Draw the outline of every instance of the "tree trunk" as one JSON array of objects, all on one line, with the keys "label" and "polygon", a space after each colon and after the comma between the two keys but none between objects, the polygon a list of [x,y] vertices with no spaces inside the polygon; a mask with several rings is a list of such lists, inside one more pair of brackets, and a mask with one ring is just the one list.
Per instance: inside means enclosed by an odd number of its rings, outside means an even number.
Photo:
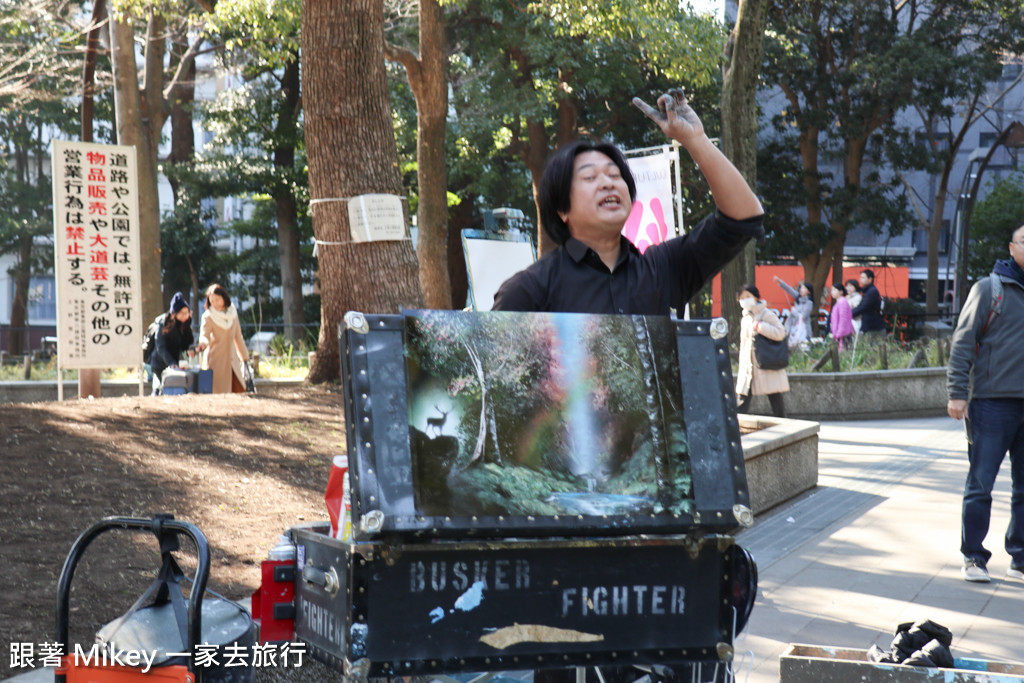
[{"label": "tree trunk", "polygon": [[88,142],[93,142],[94,99],[95,89],[95,69],[97,54],[100,48],[100,34],[102,30],[102,21],[106,14],[106,0],[95,0],[90,23],[90,27],[87,37],[85,55],[83,65],[82,92],[81,123],[81,141]]},{"label": "tree trunk", "polygon": [[[167,162],[171,164],[191,163],[195,158],[195,134],[193,126],[193,107],[195,100],[196,65],[193,59],[184,68],[183,80],[177,92],[178,96],[171,104],[171,149]],[[188,50],[188,36],[182,32],[175,32],[172,37],[174,48],[171,59],[171,70],[174,70]],[[172,176],[168,178],[171,186],[175,205],[179,202],[180,182]]]},{"label": "tree trunk", "polygon": [[843,226],[834,223],[831,227],[833,231],[833,237],[819,252],[813,252],[800,260],[804,268],[804,279],[811,283],[818,298],[812,311],[812,331],[817,335],[817,312],[821,299],[821,295],[827,286],[829,275],[834,267],[837,254],[841,254],[847,229]]},{"label": "tree trunk", "polygon": [[[303,304],[302,279],[300,255],[300,236],[298,230],[298,210],[290,183],[277,183],[272,190],[275,202],[282,295],[282,307],[285,337],[295,344],[304,338],[305,313]],[[281,177],[289,178],[294,170],[295,156],[296,124],[300,102],[300,76],[299,59],[297,55],[286,64],[281,82],[284,101],[276,125],[277,139],[283,142],[274,151],[274,163]]]},{"label": "tree trunk", "polygon": [[11,355],[27,355],[31,350],[30,333],[28,327],[29,322],[27,305],[31,279],[31,262],[33,239],[32,232],[25,230],[18,238],[17,260],[14,275],[14,285],[15,289],[11,305],[9,345]]},{"label": "tree trunk", "polygon": [[[140,271],[141,275],[140,292],[144,320],[152,320],[162,311],[161,284],[161,258],[156,145],[149,135],[149,130],[155,122],[150,119],[148,128],[142,120],[152,112],[143,112],[143,104],[138,81],[132,23],[111,18],[116,121],[118,144],[136,147],[138,171],[139,221],[141,252]],[[151,58],[156,59],[147,45],[147,67]],[[150,84],[147,88],[148,93],[154,86]],[[161,125],[154,128],[159,133]],[[159,114],[161,124],[164,117]],[[152,29],[150,35],[156,35]]]},{"label": "tree trunk", "polygon": [[338,327],[346,311],[359,310],[365,313],[397,313],[401,307],[422,308],[423,298],[418,285],[417,261],[410,240],[351,243],[347,198],[369,193],[403,194],[385,74],[382,0],[354,0],[343,4],[305,0],[302,5],[303,105],[305,114],[310,196],[315,237],[320,244],[318,248],[321,297],[321,329],[315,361],[309,373],[309,381],[317,383],[339,378]]},{"label": "tree trunk", "polygon": [[927,269],[926,292],[926,320],[938,320],[940,297],[938,282],[939,260],[939,242],[943,228],[944,209],[946,202],[950,173],[952,169],[951,164],[946,164],[941,175],[934,202],[934,208],[927,234]]},{"label": "tree trunk", "polygon": [[521,156],[530,171],[533,196],[537,213],[538,249],[538,256],[542,256],[552,250],[557,246],[543,228],[538,202],[540,181],[544,170],[549,152],[546,130],[542,121],[530,120],[527,124],[527,142],[522,148]]},{"label": "tree trunk", "polygon": [[418,129],[417,148],[419,201],[418,214],[418,248],[420,267],[420,282],[427,308],[450,309],[452,301],[450,284],[448,276],[446,239],[448,235],[447,180],[445,153],[445,134],[448,99],[443,13],[438,0],[421,0],[419,21],[420,69],[412,90],[416,96]]},{"label": "tree trunk", "polygon": [[449,279],[452,295],[452,308],[459,310],[467,306],[468,294],[468,273],[461,238],[461,227],[471,225],[474,207],[471,199],[465,199],[458,205],[451,208],[449,215],[448,258]]},{"label": "tree trunk", "polygon": [[[832,283],[838,283],[842,285],[844,279],[843,275],[844,245],[840,244],[839,247],[833,255],[832,260],[832,272],[831,281],[825,284],[830,287]],[[841,291],[845,292],[845,288],[841,287]]]},{"label": "tree trunk", "polygon": [[[758,127],[756,100],[758,76],[761,69],[763,50],[763,37],[769,0],[741,0],[738,7],[736,23],[727,45],[721,102],[722,124],[721,141],[722,151],[734,164],[752,188],[757,188],[757,148],[756,139]],[[729,324],[731,341],[737,341],[741,312],[734,295],[745,283],[755,283],[756,248],[752,241],[722,272],[722,312]]]},{"label": "tree trunk", "polygon": [[[943,225],[943,215],[940,211],[933,215],[927,235],[927,269],[926,292],[926,320],[938,320],[939,293],[938,282],[939,260],[938,256],[939,242]],[[937,198],[935,206],[944,206]],[[940,194],[944,197],[946,188],[942,188]]]}]

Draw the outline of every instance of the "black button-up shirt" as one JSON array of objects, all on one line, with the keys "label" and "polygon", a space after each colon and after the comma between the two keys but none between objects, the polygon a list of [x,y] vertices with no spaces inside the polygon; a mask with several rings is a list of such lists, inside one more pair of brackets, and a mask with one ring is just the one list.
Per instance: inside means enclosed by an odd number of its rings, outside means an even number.
[{"label": "black button-up shirt", "polygon": [[611,272],[594,251],[578,240],[572,238],[502,284],[495,296],[492,310],[610,314],[667,315],[671,309],[679,310],[740,251],[750,239],[763,237],[762,216],[737,222],[717,212],[704,219],[690,232],[657,245],[650,246],[643,254],[623,236],[618,262]]}]

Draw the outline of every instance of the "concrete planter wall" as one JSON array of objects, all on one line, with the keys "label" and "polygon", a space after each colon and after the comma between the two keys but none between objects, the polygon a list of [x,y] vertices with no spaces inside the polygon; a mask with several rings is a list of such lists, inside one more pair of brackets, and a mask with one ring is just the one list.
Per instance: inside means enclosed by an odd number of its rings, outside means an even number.
[{"label": "concrete planter wall", "polygon": [[755,516],[816,486],[818,474],[818,423],[800,420],[738,415],[739,421],[751,507]]},{"label": "concrete planter wall", "polygon": [[[837,373],[789,373],[790,391],[785,396],[787,415],[794,418],[819,421],[942,416],[946,414],[946,368],[923,368],[919,369]],[[751,408],[754,415],[772,415],[770,406],[765,396],[755,396]]]}]

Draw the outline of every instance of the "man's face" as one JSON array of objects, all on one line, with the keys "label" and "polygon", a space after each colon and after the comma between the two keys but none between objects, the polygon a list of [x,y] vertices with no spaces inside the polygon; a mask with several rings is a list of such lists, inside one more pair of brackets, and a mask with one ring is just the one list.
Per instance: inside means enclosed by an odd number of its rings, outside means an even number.
[{"label": "man's face", "polygon": [[862,288],[863,289],[871,285],[873,281],[871,277],[865,273],[861,273],[859,276],[859,280]]},{"label": "man's face", "polygon": [[570,210],[559,215],[568,226],[571,235],[585,242],[590,238],[619,235],[630,213],[631,203],[628,187],[615,163],[605,154],[595,151],[580,153],[575,159],[573,176],[570,193]]},{"label": "man's face", "polygon": [[1009,245],[1010,257],[1024,270],[1024,226],[1022,226],[1013,233],[1012,239]]}]

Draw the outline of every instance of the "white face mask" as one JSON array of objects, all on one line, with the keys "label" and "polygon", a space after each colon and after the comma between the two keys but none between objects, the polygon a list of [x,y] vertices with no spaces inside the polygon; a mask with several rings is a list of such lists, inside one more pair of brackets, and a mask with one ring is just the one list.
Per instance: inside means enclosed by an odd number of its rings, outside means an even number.
[{"label": "white face mask", "polygon": [[750,310],[756,305],[757,301],[752,295],[747,297],[743,297],[737,301],[743,310]]}]

